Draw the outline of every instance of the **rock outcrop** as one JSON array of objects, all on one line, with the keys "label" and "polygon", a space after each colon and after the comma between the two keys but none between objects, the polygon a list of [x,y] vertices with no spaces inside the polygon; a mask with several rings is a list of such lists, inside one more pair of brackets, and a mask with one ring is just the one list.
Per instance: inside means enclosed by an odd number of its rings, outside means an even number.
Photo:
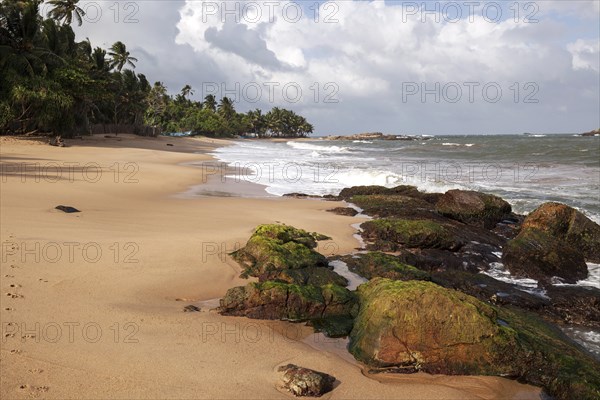
[{"label": "rock outcrop", "polygon": [[[343,336],[344,332],[340,333],[338,324],[348,327],[347,320],[352,320],[357,311],[357,299],[354,293],[340,286],[332,285],[317,286],[289,284],[277,282],[264,282],[260,283],[251,283],[245,286],[230,288],[221,300],[218,310],[222,315],[243,316],[250,318],[272,320],[277,319],[297,322],[314,321],[325,329],[331,329],[332,335]],[[326,323],[321,320],[332,320]]]},{"label": "rock outcrop", "polygon": [[421,281],[411,281],[407,282],[376,278],[358,288],[360,307],[351,335],[350,351],[356,358],[377,369],[408,373],[419,371],[431,373],[456,374],[495,375],[514,377],[528,383],[541,386],[551,395],[561,399],[593,399],[600,396],[600,364],[571,343],[556,329],[551,327],[532,315],[492,306],[460,292],[443,288],[433,283]]},{"label": "rock outcrop", "polygon": [[511,206],[505,201],[497,196],[474,191],[456,190],[449,190],[439,199],[436,205],[436,209],[440,214],[467,224],[491,229],[495,227],[497,223],[501,221],[511,213]]},{"label": "rock outcrop", "polygon": [[553,277],[557,277],[568,283],[574,283],[587,277],[588,272],[585,260],[593,262],[600,262],[600,226],[575,209],[563,204],[550,202],[542,205],[527,216],[518,235],[507,243],[503,255],[503,261],[506,266],[513,274],[541,280],[547,283]]}]

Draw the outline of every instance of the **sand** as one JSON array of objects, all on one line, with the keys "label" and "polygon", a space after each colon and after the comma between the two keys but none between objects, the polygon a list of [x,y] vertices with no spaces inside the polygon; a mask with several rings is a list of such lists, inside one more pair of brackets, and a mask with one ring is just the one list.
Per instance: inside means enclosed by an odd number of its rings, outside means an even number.
[{"label": "sand", "polygon": [[[123,135],[113,139],[100,136],[68,141],[69,147],[63,148],[0,137],[1,175],[0,205],[2,257],[0,271],[1,287],[0,306],[2,329],[0,360],[0,398],[173,398],[291,398],[277,388],[277,366],[290,362],[332,374],[339,380],[337,388],[325,399],[512,399],[539,398],[539,389],[496,377],[453,377],[424,375],[367,377],[360,365],[348,356],[340,340],[327,339],[298,324],[219,316],[208,309],[231,287],[248,283],[238,277],[240,268],[225,254],[245,242],[257,224],[280,222],[331,236],[333,240],[321,243],[318,249],[326,255],[351,252],[358,244],[353,236],[355,218],[334,215],[325,211],[342,203],[266,197],[259,186],[230,182],[223,184],[214,176],[206,176],[214,162],[207,152],[228,142],[205,139],[175,138],[142,138]],[[76,206],[82,213],[66,214],[53,208],[58,205]],[[190,189],[206,181],[211,189],[198,196]],[[201,312],[183,312],[184,305],[199,305]],[[235,191],[254,193],[250,198],[235,197]]]}]

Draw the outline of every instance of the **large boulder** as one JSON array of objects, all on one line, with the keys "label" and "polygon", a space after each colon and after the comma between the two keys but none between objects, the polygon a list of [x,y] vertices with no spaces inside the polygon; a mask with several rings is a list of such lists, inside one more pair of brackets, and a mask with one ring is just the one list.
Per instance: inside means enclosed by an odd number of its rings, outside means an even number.
[{"label": "large boulder", "polygon": [[356,358],[378,370],[405,372],[425,371],[429,373],[497,375],[517,378],[525,382],[541,386],[551,395],[559,399],[594,399],[600,397],[600,364],[567,339],[560,331],[531,315],[490,305],[457,291],[443,288],[431,282],[419,281],[395,281],[387,279],[376,278],[358,288],[360,310],[351,333],[350,351]]},{"label": "large boulder", "polygon": [[281,387],[286,390],[299,397],[307,396],[314,397],[320,397],[324,394],[333,390],[333,385],[336,379],[332,376],[328,374],[305,368],[292,364],[288,364],[278,368],[278,371],[283,373],[281,380]]},{"label": "large boulder", "polygon": [[446,374],[485,374],[494,373],[511,374],[511,365],[502,365],[497,358],[504,350],[515,344],[514,333],[497,322],[497,315],[494,308],[460,292],[443,288],[433,283],[421,281],[398,281],[376,278],[358,288],[360,310],[351,335],[350,351],[357,359],[376,367],[393,367],[411,372],[421,371]]},{"label": "large boulder", "polygon": [[314,267],[327,267],[328,263],[325,257],[314,250],[317,240],[329,239],[325,236],[309,232],[289,226],[283,225],[270,224],[257,227],[245,246],[239,250],[232,253],[232,257],[244,267],[243,277],[252,276],[256,277],[276,271]]},{"label": "large boulder", "polygon": [[491,229],[495,227],[498,222],[511,213],[511,206],[505,201],[497,196],[474,191],[456,190],[450,190],[440,197],[436,205],[436,209],[440,214],[467,224]]},{"label": "large boulder", "polygon": [[[354,293],[340,286],[332,285],[317,286],[288,284],[279,282],[263,282],[259,283],[251,283],[245,286],[230,288],[220,302],[218,310],[222,315],[241,316],[257,319],[266,319],[271,320],[278,319],[299,322],[317,320],[321,326],[335,330],[337,336],[343,336],[339,332],[339,325],[347,325],[346,321],[353,318],[357,310],[357,299]],[[322,319],[332,319],[333,323],[323,323]]]},{"label": "large boulder", "polygon": [[361,225],[363,238],[368,242],[372,242],[370,247],[374,250],[389,251],[395,251],[401,248],[435,248],[453,250],[460,248],[464,243],[454,235],[452,231],[445,226],[435,221],[429,220],[419,220],[392,218],[384,218],[365,222]]},{"label": "large boulder", "polygon": [[550,236],[566,243],[582,253],[586,260],[597,263],[600,262],[600,225],[589,219],[585,215],[573,208],[560,203],[549,202],[541,205],[527,216],[524,221],[522,227],[522,231],[533,230],[538,230],[546,233]]},{"label": "large boulder", "polygon": [[528,228],[523,230],[512,240],[507,243],[503,252],[502,261],[511,273],[515,276],[533,278],[547,284],[554,277],[558,277],[568,283],[574,283],[587,277],[588,270],[582,253],[567,243],[541,230]]}]

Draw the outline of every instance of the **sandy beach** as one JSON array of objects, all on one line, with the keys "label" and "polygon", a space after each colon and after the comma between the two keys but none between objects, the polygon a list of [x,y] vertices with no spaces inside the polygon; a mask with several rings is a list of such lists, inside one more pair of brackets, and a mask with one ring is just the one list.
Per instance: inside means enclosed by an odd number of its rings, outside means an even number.
[{"label": "sandy beach", "polygon": [[[258,224],[279,222],[330,236],[332,240],[320,243],[318,250],[325,255],[350,253],[358,244],[353,235],[356,218],[334,215],[325,211],[343,203],[261,196],[261,187],[216,179],[213,170],[200,165],[216,165],[208,153],[227,141],[190,138],[144,138],[125,135],[109,138],[102,135],[68,141],[69,147],[61,148],[1,137],[0,231],[2,247],[0,308],[2,327],[0,398],[110,398],[133,399],[160,398],[292,398],[277,388],[277,367],[290,362],[334,375],[339,383],[325,399],[540,399],[540,389],[498,377],[451,377],[420,374],[405,376],[370,376],[344,352],[342,340],[325,339],[301,324],[220,316],[209,308],[230,288],[248,283],[239,277],[240,267],[226,254],[244,243]],[[59,204],[78,208],[80,213],[67,214],[55,209]],[[193,195],[202,182],[210,182],[203,196]],[[201,312],[183,312],[186,305],[200,306]],[[251,190],[257,196],[239,197],[234,193]]]}]

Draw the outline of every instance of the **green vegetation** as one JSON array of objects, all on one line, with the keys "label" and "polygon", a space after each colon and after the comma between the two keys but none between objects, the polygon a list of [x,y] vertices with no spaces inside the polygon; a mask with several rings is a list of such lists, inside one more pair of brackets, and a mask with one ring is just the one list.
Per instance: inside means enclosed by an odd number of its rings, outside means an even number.
[{"label": "green vegetation", "polygon": [[372,279],[376,277],[381,277],[396,280],[430,280],[430,276],[427,272],[420,270],[413,266],[401,262],[401,259],[395,256],[379,252],[370,252],[366,253],[342,257],[342,259],[348,266],[349,270],[362,276],[367,279]]},{"label": "green vegetation", "polygon": [[274,272],[289,270],[303,269],[313,267],[327,267],[328,264],[324,256],[314,250],[317,240],[327,239],[327,237],[315,233],[311,233],[286,225],[269,224],[259,226],[242,249],[232,253],[232,257],[245,267],[241,277],[253,276],[258,277],[265,274],[270,275]]},{"label": "green vegetation", "polygon": [[166,86],[160,81],[152,85],[144,74],[132,72],[137,61],[123,42],[117,41],[107,50],[92,46],[89,40],[77,42],[70,24],[75,20],[80,26],[85,12],[77,5],[79,0],[48,0],[52,7],[47,17],[40,15],[41,0],[3,0],[0,4],[0,98],[0,132],[12,134],[47,132],[68,136],[78,133],[90,133],[91,125],[105,123],[155,127],[164,132],[192,132],[198,134],[223,137],[252,133],[255,137],[301,137],[313,132],[313,127],[302,117],[289,110],[274,108],[264,115],[260,109],[238,114],[231,99],[225,97],[218,101],[211,94],[202,102],[189,99],[194,92],[188,84],[175,96],[168,95]]},{"label": "green vegetation", "polygon": [[447,228],[436,222],[429,220],[414,220],[390,218],[384,218],[366,222],[362,224],[364,234],[368,239],[376,242],[376,247],[386,248],[381,244],[384,243],[390,245],[393,251],[398,244],[411,248],[429,248],[452,249],[459,247],[460,245],[457,240]]}]

